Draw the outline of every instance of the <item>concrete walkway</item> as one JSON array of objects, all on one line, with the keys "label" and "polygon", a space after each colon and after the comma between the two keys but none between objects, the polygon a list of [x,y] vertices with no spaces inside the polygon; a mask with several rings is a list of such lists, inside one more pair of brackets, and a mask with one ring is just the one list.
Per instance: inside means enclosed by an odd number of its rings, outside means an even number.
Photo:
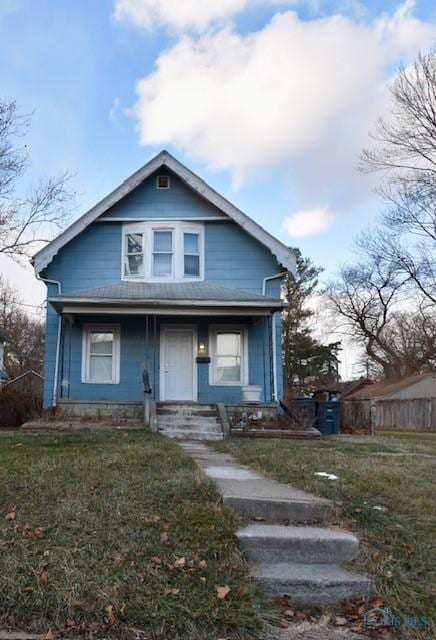
[{"label": "concrete walkway", "polygon": [[341,566],[357,557],[359,540],[350,532],[319,526],[324,523],[331,507],[330,502],[314,495],[271,480],[237,463],[232,456],[216,452],[198,442],[179,443],[196,461],[207,477],[214,481],[225,503],[243,516],[248,522],[236,535],[246,556],[253,574],[265,593],[272,596],[289,595],[295,604],[308,605],[336,604],[355,596],[366,594],[371,586],[367,578],[350,572]]}]

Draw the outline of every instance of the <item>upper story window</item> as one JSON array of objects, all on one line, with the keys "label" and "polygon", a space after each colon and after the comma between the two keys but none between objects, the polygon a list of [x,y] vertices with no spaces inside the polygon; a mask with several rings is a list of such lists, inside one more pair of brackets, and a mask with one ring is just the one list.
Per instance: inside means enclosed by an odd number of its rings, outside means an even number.
[{"label": "upper story window", "polygon": [[188,232],[183,233],[184,239],[184,275],[189,276],[198,277],[200,274],[200,237],[198,233]]},{"label": "upper story window", "polygon": [[123,227],[123,263],[122,276],[123,280],[164,281],[173,280],[180,281],[204,279],[204,225],[200,223],[191,223],[179,221],[168,222],[160,221],[155,222],[151,221],[140,223],[126,223]]},{"label": "upper story window", "polygon": [[124,257],[124,276],[138,278],[144,277],[144,233],[126,233],[124,237],[125,250]]},{"label": "upper story window", "polygon": [[170,187],[170,177],[166,175],[158,175],[156,179],[156,188],[159,189],[169,189]]},{"label": "upper story window", "polygon": [[173,273],[173,255],[174,251],[173,246],[173,230],[153,230],[153,254],[152,259],[153,263],[152,268],[152,272],[153,276],[158,277],[162,276],[167,277],[171,277]]}]

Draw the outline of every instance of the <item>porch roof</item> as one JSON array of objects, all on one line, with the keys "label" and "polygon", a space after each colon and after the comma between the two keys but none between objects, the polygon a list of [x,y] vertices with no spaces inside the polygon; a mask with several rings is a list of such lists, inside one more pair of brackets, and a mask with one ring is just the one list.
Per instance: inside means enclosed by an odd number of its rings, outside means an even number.
[{"label": "porch roof", "polygon": [[171,283],[119,282],[92,289],[50,297],[49,301],[59,312],[72,313],[77,313],[81,310],[100,308],[112,308],[121,313],[123,309],[130,313],[135,308],[144,310],[169,309],[196,309],[194,310],[224,308],[229,310],[236,309],[242,309],[248,312],[257,309],[266,312],[279,309],[283,306],[283,302],[277,298],[268,297],[246,291],[226,287],[208,282]]}]

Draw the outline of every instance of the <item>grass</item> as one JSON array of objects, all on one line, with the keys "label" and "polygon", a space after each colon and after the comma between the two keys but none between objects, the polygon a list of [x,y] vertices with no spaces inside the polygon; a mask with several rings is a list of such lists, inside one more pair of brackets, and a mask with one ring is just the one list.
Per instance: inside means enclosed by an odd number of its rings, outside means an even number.
[{"label": "grass", "polygon": [[[90,631],[97,637],[108,634],[130,637],[135,629],[142,629],[147,638],[257,638],[268,609],[251,584],[234,536],[236,523],[230,511],[222,507],[213,486],[202,479],[193,461],[169,440],[144,432],[120,432],[115,433],[62,435],[0,434],[0,627],[41,631],[68,630],[75,635]],[[219,597],[218,587],[230,587],[224,599]]]},{"label": "grass", "polygon": [[[412,638],[435,638],[436,632],[436,435],[412,433],[372,437],[333,437],[315,441],[252,440],[246,441],[235,439],[216,444],[216,449],[232,454],[241,462],[259,470],[274,478],[333,500],[337,507],[333,518],[335,523],[344,525],[357,533],[363,542],[361,555],[357,562],[357,569],[373,576],[376,592],[384,598],[384,606],[392,608],[398,615],[424,617],[428,623],[421,631],[411,627]],[[327,480],[314,475],[319,470],[339,475],[338,481]],[[387,510],[376,510],[376,505]]]}]

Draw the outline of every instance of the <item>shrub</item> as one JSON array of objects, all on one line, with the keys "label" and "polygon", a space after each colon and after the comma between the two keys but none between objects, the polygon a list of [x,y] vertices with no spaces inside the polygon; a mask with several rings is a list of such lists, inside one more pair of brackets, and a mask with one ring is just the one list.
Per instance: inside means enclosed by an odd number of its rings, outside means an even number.
[{"label": "shrub", "polygon": [[16,427],[21,425],[25,422],[34,418],[40,415],[42,410],[42,397],[31,387],[26,390],[10,387],[6,384],[0,391],[0,426]]}]

